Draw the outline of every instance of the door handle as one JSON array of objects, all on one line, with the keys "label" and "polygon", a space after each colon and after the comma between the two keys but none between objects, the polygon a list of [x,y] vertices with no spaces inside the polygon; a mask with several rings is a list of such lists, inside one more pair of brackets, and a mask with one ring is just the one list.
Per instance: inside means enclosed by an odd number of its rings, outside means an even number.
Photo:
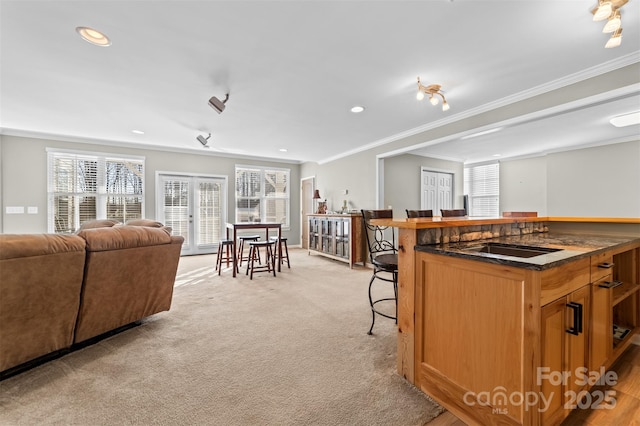
[{"label": "door handle", "polygon": [[575,302],[570,302],[565,305],[569,308],[573,309],[573,326],[566,329],[566,332],[574,335],[578,335],[583,332],[583,305]]}]

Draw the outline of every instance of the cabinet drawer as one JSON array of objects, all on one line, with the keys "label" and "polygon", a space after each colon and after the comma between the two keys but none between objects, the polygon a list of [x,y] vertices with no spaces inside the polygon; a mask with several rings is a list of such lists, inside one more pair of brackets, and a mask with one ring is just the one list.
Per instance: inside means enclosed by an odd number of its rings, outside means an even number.
[{"label": "cabinet drawer", "polygon": [[591,276],[590,280],[593,283],[607,277],[608,275],[612,274],[613,270],[613,255],[609,252],[606,252],[591,256],[591,263],[590,268],[591,272]]},{"label": "cabinet drawer", "polygon": [[555,268],[549,269],[542,272],[541,281],[541,307],[584,286],[590,283],[590,258],[586,257]]}]

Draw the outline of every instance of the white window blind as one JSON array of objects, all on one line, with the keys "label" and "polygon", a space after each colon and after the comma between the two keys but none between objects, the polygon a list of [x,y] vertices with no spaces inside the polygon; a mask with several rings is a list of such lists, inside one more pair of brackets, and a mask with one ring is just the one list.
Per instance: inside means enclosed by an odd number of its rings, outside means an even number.
[{"label": "white window blind", "polygon": [[499,216],[499,163],[494,163],[465,167],[464,172],[464,193],[468,195],[469,205],[469,216],[494,217]]},{"label": "white window blind", "polygon": [[289,185],[290,169],[265,168],[250,166],[236,166],[236,222],[269,222],[280,223],[285,227],[289,226],[290,189]]},{"label": "white window blind", "polygon": [[121,222],[131,219],[142,218],[144,199],[144,160],[139,158],[126,158],[102,154],[48,150],[48,231],[57,233],[72,232],[78,229],[82,223],[95,219],[112,219]]}]

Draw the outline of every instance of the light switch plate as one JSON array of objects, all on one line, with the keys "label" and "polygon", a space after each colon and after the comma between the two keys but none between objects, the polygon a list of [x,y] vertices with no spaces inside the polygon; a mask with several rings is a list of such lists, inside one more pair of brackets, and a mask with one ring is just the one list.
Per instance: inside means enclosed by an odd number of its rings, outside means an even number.
[{"label": "light switch plate", "polygon": [[27,209],[27,213],[30,214],[37,214],[38,212],[38,207],[36,206],[29,206]]},{"label": "light switch plate", "polygon": [[24,214],[24,207],[22,206],[7,206],[6,209],[6,214]]}]

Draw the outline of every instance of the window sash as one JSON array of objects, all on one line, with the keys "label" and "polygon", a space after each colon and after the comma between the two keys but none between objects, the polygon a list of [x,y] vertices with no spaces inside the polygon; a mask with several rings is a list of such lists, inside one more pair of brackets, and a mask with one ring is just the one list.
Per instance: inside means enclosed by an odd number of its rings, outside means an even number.
[{"label": "window sash", "polygon": [[107,154],[86,153],[69,151],[48,150],[48,231],[54,233],[74,232],[85,222],[96,219],[111,219],[123,222],[132,219],[141,219],[144,211],[144,158],[128,158]]},{"label": "window sash", "polygon": [[469,207],[469,216],[491,217],[495,217],[499,216],[499,162],[464,167],[464,193],[468,195]]},{"label": "window sash", "polygon": [[249,166],[236,166],[236,223],[251,222],[270,222],[281,223],[285,228],[289,227],[290,213],[290,169],[268,168]]}]

